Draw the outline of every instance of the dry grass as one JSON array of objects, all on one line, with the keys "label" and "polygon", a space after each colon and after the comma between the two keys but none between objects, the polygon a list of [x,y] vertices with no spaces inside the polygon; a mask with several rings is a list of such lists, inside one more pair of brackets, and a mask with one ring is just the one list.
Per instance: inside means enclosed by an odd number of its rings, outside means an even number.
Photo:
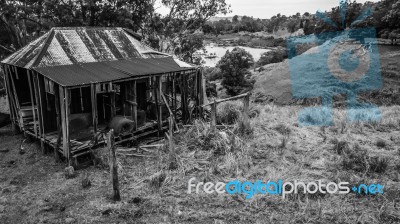
[{"label": "dry grass", "polygon": [[[38,178],[12,191],[1,195],[9,202],[3,203],[6,212],[0,214],[1,223],[21,223],[25,221],[35,223],[65,223],[67,218],[72,218],[77,223],[332,223],[400,223],[399,209],[400,193],[400,149],[397,145],[400,141],[400,119],[397,107],[382,108],[382,122],[346,123],[346,111],[334,109],[334,121],[336,125],[331,127],[302,127],[298,125],[298,114],[301,107],[280,107],[273,105],[253,106],[259,113],[251,119],[252,135],[241,135],[233,129],[220,130],[214,134],[207,123],[197,120],[193,126],[184,130],[174,137],[175,147],[171,152],[167,146],[154,152],[154,158],[119,157],[120,167],[119,171],[122,201],[114,204],[110,199],[110,180],[107,169],[93,168],[77,172],[81,176],[88,172],[91,185],[89,189],[83,189],[80,182],[81,178],[65,180],[62,176],[56,177],[63,169],[62,165],[55,166],[48,162],[51,158],[35,163],[34,167],[28,164],[22,165],[22,159],[18,152],[14,136],[1,136],[5,146],[13,149],[1,158],[3,176],[0,188],[5,189],[10,188],[10,182],[20,175],[43,175],[43,168],[48,178]],[[187,194],[188,180],[193,177],[198,181],[227,182],[237,179],[241,181],[269,180],[304,181],[347,181],[351,183],[379,183],[385,186],[385,194],[376,196],[342,195],[317,195],[299,194],[283,199],[277,196],[267,196],[257,195],[247,201],[243,195]],[[14,168],[7,167],[8,162],[15,159],[22,168],[16,173]],[[386,143],[386,148],[380,148],[376,143],[383,139]],[[37,204],[40,202],[49,207],[45,210]],[[34,153],[28,150],[24,158]],[[42,201],[50,197],[50,202]],[[48,158],[39,155],[38,158]],[[14,206],[13,201],[19,202]],[[240,116],[236,121],[240,122]]]}]

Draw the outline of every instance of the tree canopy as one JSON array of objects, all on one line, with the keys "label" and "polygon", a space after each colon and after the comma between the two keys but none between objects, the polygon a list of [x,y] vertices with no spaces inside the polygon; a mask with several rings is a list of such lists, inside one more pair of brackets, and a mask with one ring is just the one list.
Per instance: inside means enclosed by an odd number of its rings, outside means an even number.
[{"label": "tree canopy", "polygon": [[221,71],[223,79],[221,84],[226,88],[229,95],[236,95],[242,92],[252,86],[252,83],[248,80],[247,80],[245,76],[248,72],[248,68],[249,68],[254,64],[254,60],[251,54],[243,49],[238,47],[237,47],[230,51],[228,50],[218,63],[217,66]]},{"label": "tree canopy", "polygon": [[[161,15],[155,12],[156,0],[44,0],[0,0],[0,30],[3,34],[0,38],[0,58],[15,51],[45,32],[52,27],[59,26],[89,26],[120,27],[129,28],[136,32],[140,33],[150,45],[160,50],[171,53],[177,52],[185,56],[188,42],[195,43],[192,41],[183,41],[188,37],[193,38],[192,34],[202,27],[209,18],[218,14],[223,14],[229,12],[229,7],[224,0],[162,0],[160,4],[169,9],[168,15]],[[192,47],[197,47],[197,43]]]}]

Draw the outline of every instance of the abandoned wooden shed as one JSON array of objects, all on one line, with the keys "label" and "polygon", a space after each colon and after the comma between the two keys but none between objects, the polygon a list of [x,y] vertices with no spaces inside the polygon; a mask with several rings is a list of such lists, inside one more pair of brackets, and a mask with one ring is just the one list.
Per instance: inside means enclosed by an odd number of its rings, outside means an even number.
[{"label": "abandoned wooden shed", "polygon": [[176,123],[186,123],[200,114],[200,106],[204,101],[203,78],[199,69],[161,52],[158,52],[141,42],[140,36],[127,29],[118,28],[75,27],[73,28],[54,28],[33,42],[1,61],[10,108],[11,119],[14,125],[27,134],[33,136],[41,141],[42,147],[46,144],[62,154],[69,160],[89,152],[93,148],[104,141],[100,136],[108,128],[116,129],[116,142],[130,141],[153,134],[160,134],[167,126],[167,117],[173,117]]}]

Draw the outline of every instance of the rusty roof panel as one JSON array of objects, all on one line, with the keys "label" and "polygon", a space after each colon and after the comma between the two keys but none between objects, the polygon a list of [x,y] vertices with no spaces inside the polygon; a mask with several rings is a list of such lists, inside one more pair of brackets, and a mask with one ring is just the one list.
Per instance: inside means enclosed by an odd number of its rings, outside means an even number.
[{"label": "rusty roof panel", "polygon": [[25,46],[2,61],[2,63],[8,64],[12,64],[21,67],[23,67],[30,62],[35,59],[35,58],[40,51],[40,50],[43,46],[45,41],[49,34],[45,34],[34,41]]},{"label": "rusty roof panel", "polygon": [[35,67],[44,67],[96,62],[110,61],[122,59],[135,58],[147,58],[142,52],[155,51],[142,43],[128,32],[121,28],[76,27],[71,28],[53,28],[44,35],[18,51],[14,53],[2,61],[2,63],[28,68]]},{"label": "rusty roof panel", "polygon": [[64,65],[60,66],[46,67],[38,67],[33,69],[36,71],[57,83],[63,86],[69,87],[74,86],[85,85],[93,83],[98,83],[122,80],[134,77],[167,73],[192,69],[194,68],[183,68],[178,65],[172,57],[166,57],[162,58],[156,58],[152,59],[136,58],[104,62],[98,62],[79,64]]}]

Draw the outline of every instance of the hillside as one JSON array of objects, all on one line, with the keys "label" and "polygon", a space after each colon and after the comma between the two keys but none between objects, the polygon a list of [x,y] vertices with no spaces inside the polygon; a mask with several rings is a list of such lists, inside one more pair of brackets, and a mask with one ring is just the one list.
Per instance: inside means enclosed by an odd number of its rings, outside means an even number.
[{"label": "hillside", "polygon": [[[292,85],[289,69],[289,64],[288,59],[280,63],[271,64],[264,66],[264,71],[258,73],[254,73],[254,77],[256,78],[256,82],[254,92],[258,95],[268,99],[272,99],[279,104],[289,104],[293,102],[292,93]],[[400,79],[400,66],[398,62],[400,61],[400,46],[395,46],[379,45],[380,61],[382,69],[383,83],[383,88],[378,93],[374,93],[375,97],[371,96],[371,93],[366,93],[362,96],[369,99],[373,98],[372,101],[381,104],[379,96],[391,94],[391,99],[386,99],[385,104],[392,104],[397,102],[398,90],[400,86],[399,77]],[[314,65],[308,67],[312,73],[321,70],[321,74],[325,73],[321,67],[316,67],[314,62],[308,65]],[[304,54],[317,50],[317,48],[312,48]]]},{"label": "hillside", "polygon": [[[207,21],[212,22],[214,22],[222,20],[227,20],[232,21],[233,17],[212,17]],[[239,19],[241,18],[240,16]]]},{"label": "hillside", "polygon": [[[260,114],[250,120],[254,135],[246,137],[238,137],[229,130],[221,130],[215,135],[209,133],[209,124],[199,121],[175,136],[176,150],[173,154],[165,148],[156,151],[146,157],[138,157],[118,156],[120,183],[122,202],[114,202],[110,199],[111,185],[108,169],[99,167],[92,167],[77,171],[77,178],[66,179],[63,174],[64,164],[55,162],[51,154],[42,155],[37,144],[23,141],[23,135],[10,136],[9,127],[0,129],[0,139],[3,143],[0,160],[0,223],[222,223],[399,223],[400,182],[399,149],[400,137],[399,106],[382,108],[383,120],[379,123],[361,123],[349,124],[345,122],[346,116],[345,110],[334,109],[334,117],[337,125],[325,128],[313,127],[298,127],[297,122],[297,114],[300,108],[292,106],[256,105],[252,104],[251,108]],[[324,183],[346,181],[352,184],[365,183],[379,183],[385,185],[385,194],[373,196],[359,195],[352,193],[345,195],[304,194],[290,195],[284,199],[276,195],[256,195],[250,199],[246,199],[244,194],[238,195],[194,193],[187,194],[188,182],[193,176],[199,181],[251,181],[260,180],[311,181],[322,180]],[[83,188],[81,182],[87,173],[91,181],[91,188]]]}]

